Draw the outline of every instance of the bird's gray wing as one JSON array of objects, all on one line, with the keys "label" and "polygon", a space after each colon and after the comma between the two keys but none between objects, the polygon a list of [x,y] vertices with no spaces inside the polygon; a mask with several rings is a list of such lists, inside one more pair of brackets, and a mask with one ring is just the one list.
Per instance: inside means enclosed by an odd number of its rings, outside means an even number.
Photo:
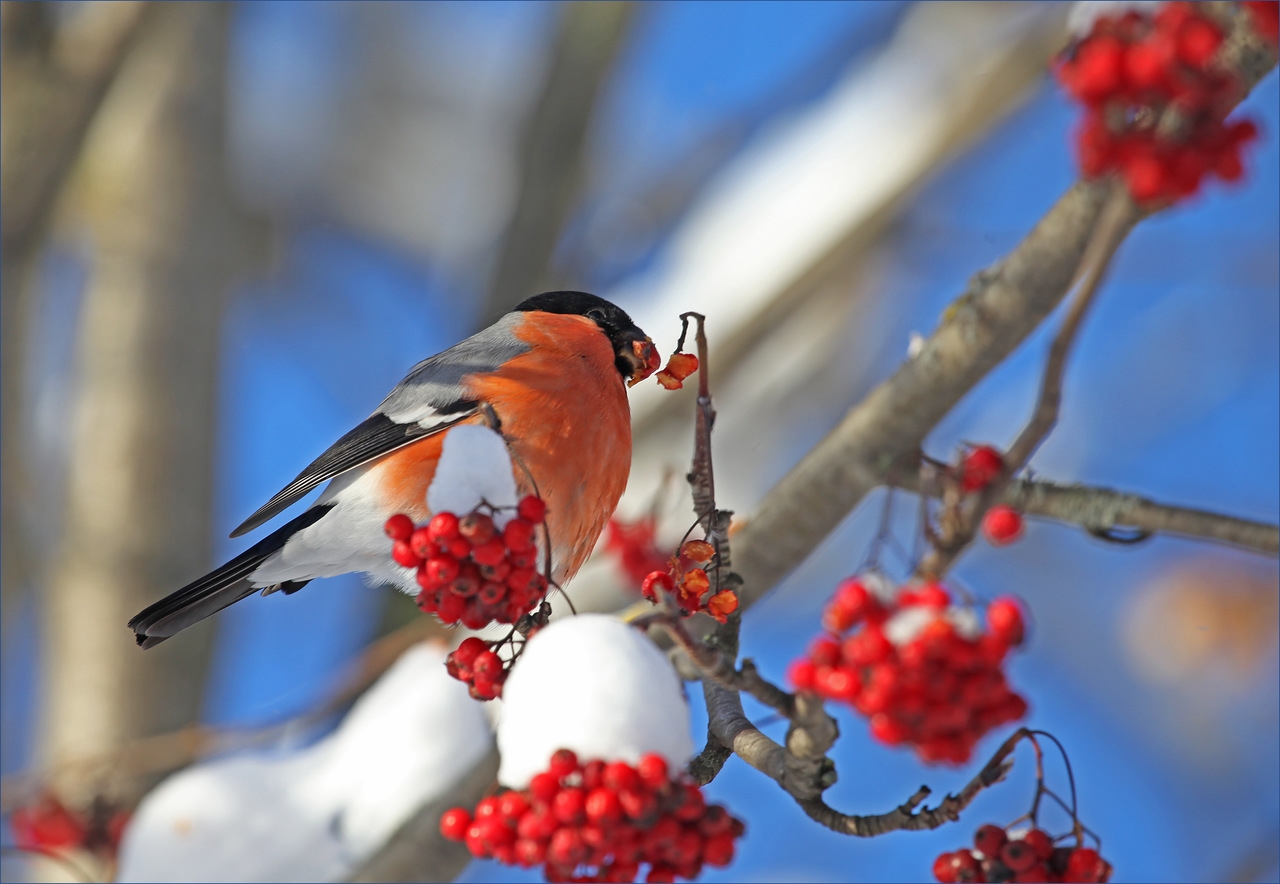
[{"label": "bird's gray wing", "polygon": [[439,433],[477,413],[481,404],[467,397],[462,381],[466,375],[491,372],[510,359],[528,351],[529,345],[515,337],[510,329],[521,320],[518,314],[509,314],[490,327],[415,366],[391,392],[371,416],[342,437],[232,532],[234,538],[262,525],[326,481],[430,435]]}]

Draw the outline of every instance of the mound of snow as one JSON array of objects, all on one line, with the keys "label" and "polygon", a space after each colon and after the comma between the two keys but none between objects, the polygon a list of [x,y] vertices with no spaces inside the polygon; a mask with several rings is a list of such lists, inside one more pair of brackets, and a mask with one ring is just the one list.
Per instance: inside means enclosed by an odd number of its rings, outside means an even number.
[{"label": "mound of snow", "polygon": [[681,683],[664,655],[638,630],[608,615],[585,614],[556,621],[531,638],[505,685],[497,739],[502,760],[498,780],[511,788],[524,788],[535,774],[545,769],[555,749],[570,748],[582,759],[624,760],[634,765],[644,753],[657,752],[675,769],[684,766],[693,753],[689,714]]},{"label": "mound of snow", "polygon": [[492,738],[483,713],[462,684],[446,675],[443,649],[421,644],[407,651],[357,703],[332,735],[303,750],[234,756],[193,766],[170,777],[143,800],[126,831],[121,849],[118,881],[320,881],[344,879],[421,805],[444,793],[488,751]]}]

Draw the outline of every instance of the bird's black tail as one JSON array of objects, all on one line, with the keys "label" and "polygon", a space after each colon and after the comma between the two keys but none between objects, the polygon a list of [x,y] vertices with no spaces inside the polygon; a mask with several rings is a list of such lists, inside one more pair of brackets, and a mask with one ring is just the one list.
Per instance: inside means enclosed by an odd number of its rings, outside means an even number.
[{"label": "bird's black tail", "polygon": [[[330,506],[315,506],[291,521],[224,565],[144,609],[127,624],[134,631],[137,642],[144,649],[156,645],[186,628],[260,590],[249,581],[249,575],[269,556],[282,548],[293,534],[313,524],[329,511]],[[281,586],[287,592],[295,591],[305,584],[306,580]]]}]

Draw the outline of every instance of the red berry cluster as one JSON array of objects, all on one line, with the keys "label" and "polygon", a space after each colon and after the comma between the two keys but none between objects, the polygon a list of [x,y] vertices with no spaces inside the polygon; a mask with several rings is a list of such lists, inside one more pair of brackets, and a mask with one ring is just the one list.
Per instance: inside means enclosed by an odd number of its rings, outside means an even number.
[{"label": "red berry cluster", "polygon": [[9,820],[16,846],[20,849],[48,853],[64,853],[74,850],[84,850],[109,859],[117,854],[120,841],[130,814],[100,798],[84,813],[71,810],[55,795],[44,791],[33,802],[14,808]]},{"label": "red berry cluster", "polygon": [[492,644],[473,636],[464,639],[458,647],[446,657],[446,668],[450,676],[467,684],[472,698],[485,701],[501,697],[502,689],[508,674],[508,666],[493,649]]},{"label": "red berry cluster", "polygon": [[683,387],[683,381],[696,371],[699,365],[698,357],[690,353],[676,352],[670,357],[666,366],[656,374],[656,379],[660,385],[669,390],[677,389]]},{"label": "red berry cluster", "polygon": [[981,632],[971,612],[951,606],[950,594],[936,582],[902,590],[890,601],[883,601],[869,590],[866,582],[856,577],[843,581],[824,612],[823,624],[828,633],[814,641],[807,656],[793,662],[788,675],[795,688],[847,703],[869,718],[872,736],[887,745],[910,745],[925,763],[965,763],[978,740],[991,729],[1023,718],[1027,711],[1027,702],[1009,688],[1001,667],[1009,649],[1023,642],[1024,624],[1020,606],[1010,598],[997,599],[986,607],[987,632]]},{"label": "red berry cluster", "polygon": [[[1098,17],[1091,31],[1058,66],[1057,75],[1064,88],[1087,108],[1078,143],[1081,171],[1089,178],[1116,171],[1124,178],[1134,199],[1140,202],[1175,201],[1195,194],[1206,175],[1212,174],[1226,181],[1237,181],[1243,173],[1240,148],[1256,136],[1256,126],[1248,120],[1227,124],[1224,119],[1239,92],[1235,77],[1214,63],[1225,34],[1202,4],[1169,1],[1151,15],[1131,9],[1120,18]],[[1179,125],[1169,125],[1164,111],[1172,106],[1178,113]]]},{"label": "red berry cluster", "polygon": [[654,570],[646,576],[640,586],[644,599],[657,604],[661,593],[669,594],[682,615],[687,617],[697,612],[706,613],[722,623],[737,609],[739,602],[735,593],[727,588],[703,598],[710,588],[710,579],[704,567],[716,556],[715,546],[703,540],[689,540],[684,543],[668,570]]},{"label": "red berry cluster", "polygon": [[708,805],[698,786],[683,776],[671,777],[666,760],[655,754],[644,755],[635,767],[621,761],[592,760],[582,764],[572,750],[560,749],[552,756],[548,770],[534,776],[528,788],[481,799],[473,815],[462,808],[449,809],[442,817],[441,830],[445,837],[464,842],[473,855],[527,868],[543,866],[547,881],[635,882],[642,865],[649,864],[646,882],[667,882],[698,877],[704,865],[723,868],[733,860],[736,839],[744,833],[744,824],[719,805]]},{"label": "red berry cluster", "polygon": [[537,570],[536,527],[545,520],[546,504],[537,496],[526,496],[517,505],[517,515],[499,530],[490,514],[479,510],[460,516],[447,512],[436,513],[424,526],[416,527],[410,517],[401,513],[389,518],[384,529],[393,542],[392,557],[400,566],[417,569],[417,581],[421,589],[416,602],[423,611],[436,614],[446,625],[460,622],[469,629],[480,629],[492,622],[512,624],[543,599],[548,586],[547,578]]},{"label": "red berry cluster", "polygon": [[645,517],[635,522],[625,522],[615,517],[608,524],[605,535],[605,550],[616,556],[630,584],[638,587],[652,571],[664,569],[667,565],[670,555],[663,552],[657,545],[657,526],[654,517]]},{"label": "red berry cluster", "polygon": [[943,884],[963,882],[1105,882],[1109,880],[1113,868],[1094,849],[1085,847],[1055,847],[1052,838],[1041,829],[1032,829],[1014,838],[1004,828],[988,823],[978,829],[974,838],[974,847],[940,855],[933,864],[934,877]]}]

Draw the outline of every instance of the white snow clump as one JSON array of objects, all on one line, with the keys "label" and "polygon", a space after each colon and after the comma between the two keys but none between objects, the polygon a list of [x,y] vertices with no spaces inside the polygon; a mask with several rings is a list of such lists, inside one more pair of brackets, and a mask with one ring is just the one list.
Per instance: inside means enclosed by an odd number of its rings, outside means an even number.
[{"label": "white snow clump", "polygon": [[503,688],[503,707],[496,735],[502,760],[498,780],[510,788],[524,788],[535,774],[547,769],[552,754],[561,747],[573,750],[582,759],[622,760],[634,765],[646,752],[661,754],[673,770],[683,767],[693,753],[689,714],[681,683],[664,655],[637,629],[607,615],[585,614],[555,621],[531,638]]}]

